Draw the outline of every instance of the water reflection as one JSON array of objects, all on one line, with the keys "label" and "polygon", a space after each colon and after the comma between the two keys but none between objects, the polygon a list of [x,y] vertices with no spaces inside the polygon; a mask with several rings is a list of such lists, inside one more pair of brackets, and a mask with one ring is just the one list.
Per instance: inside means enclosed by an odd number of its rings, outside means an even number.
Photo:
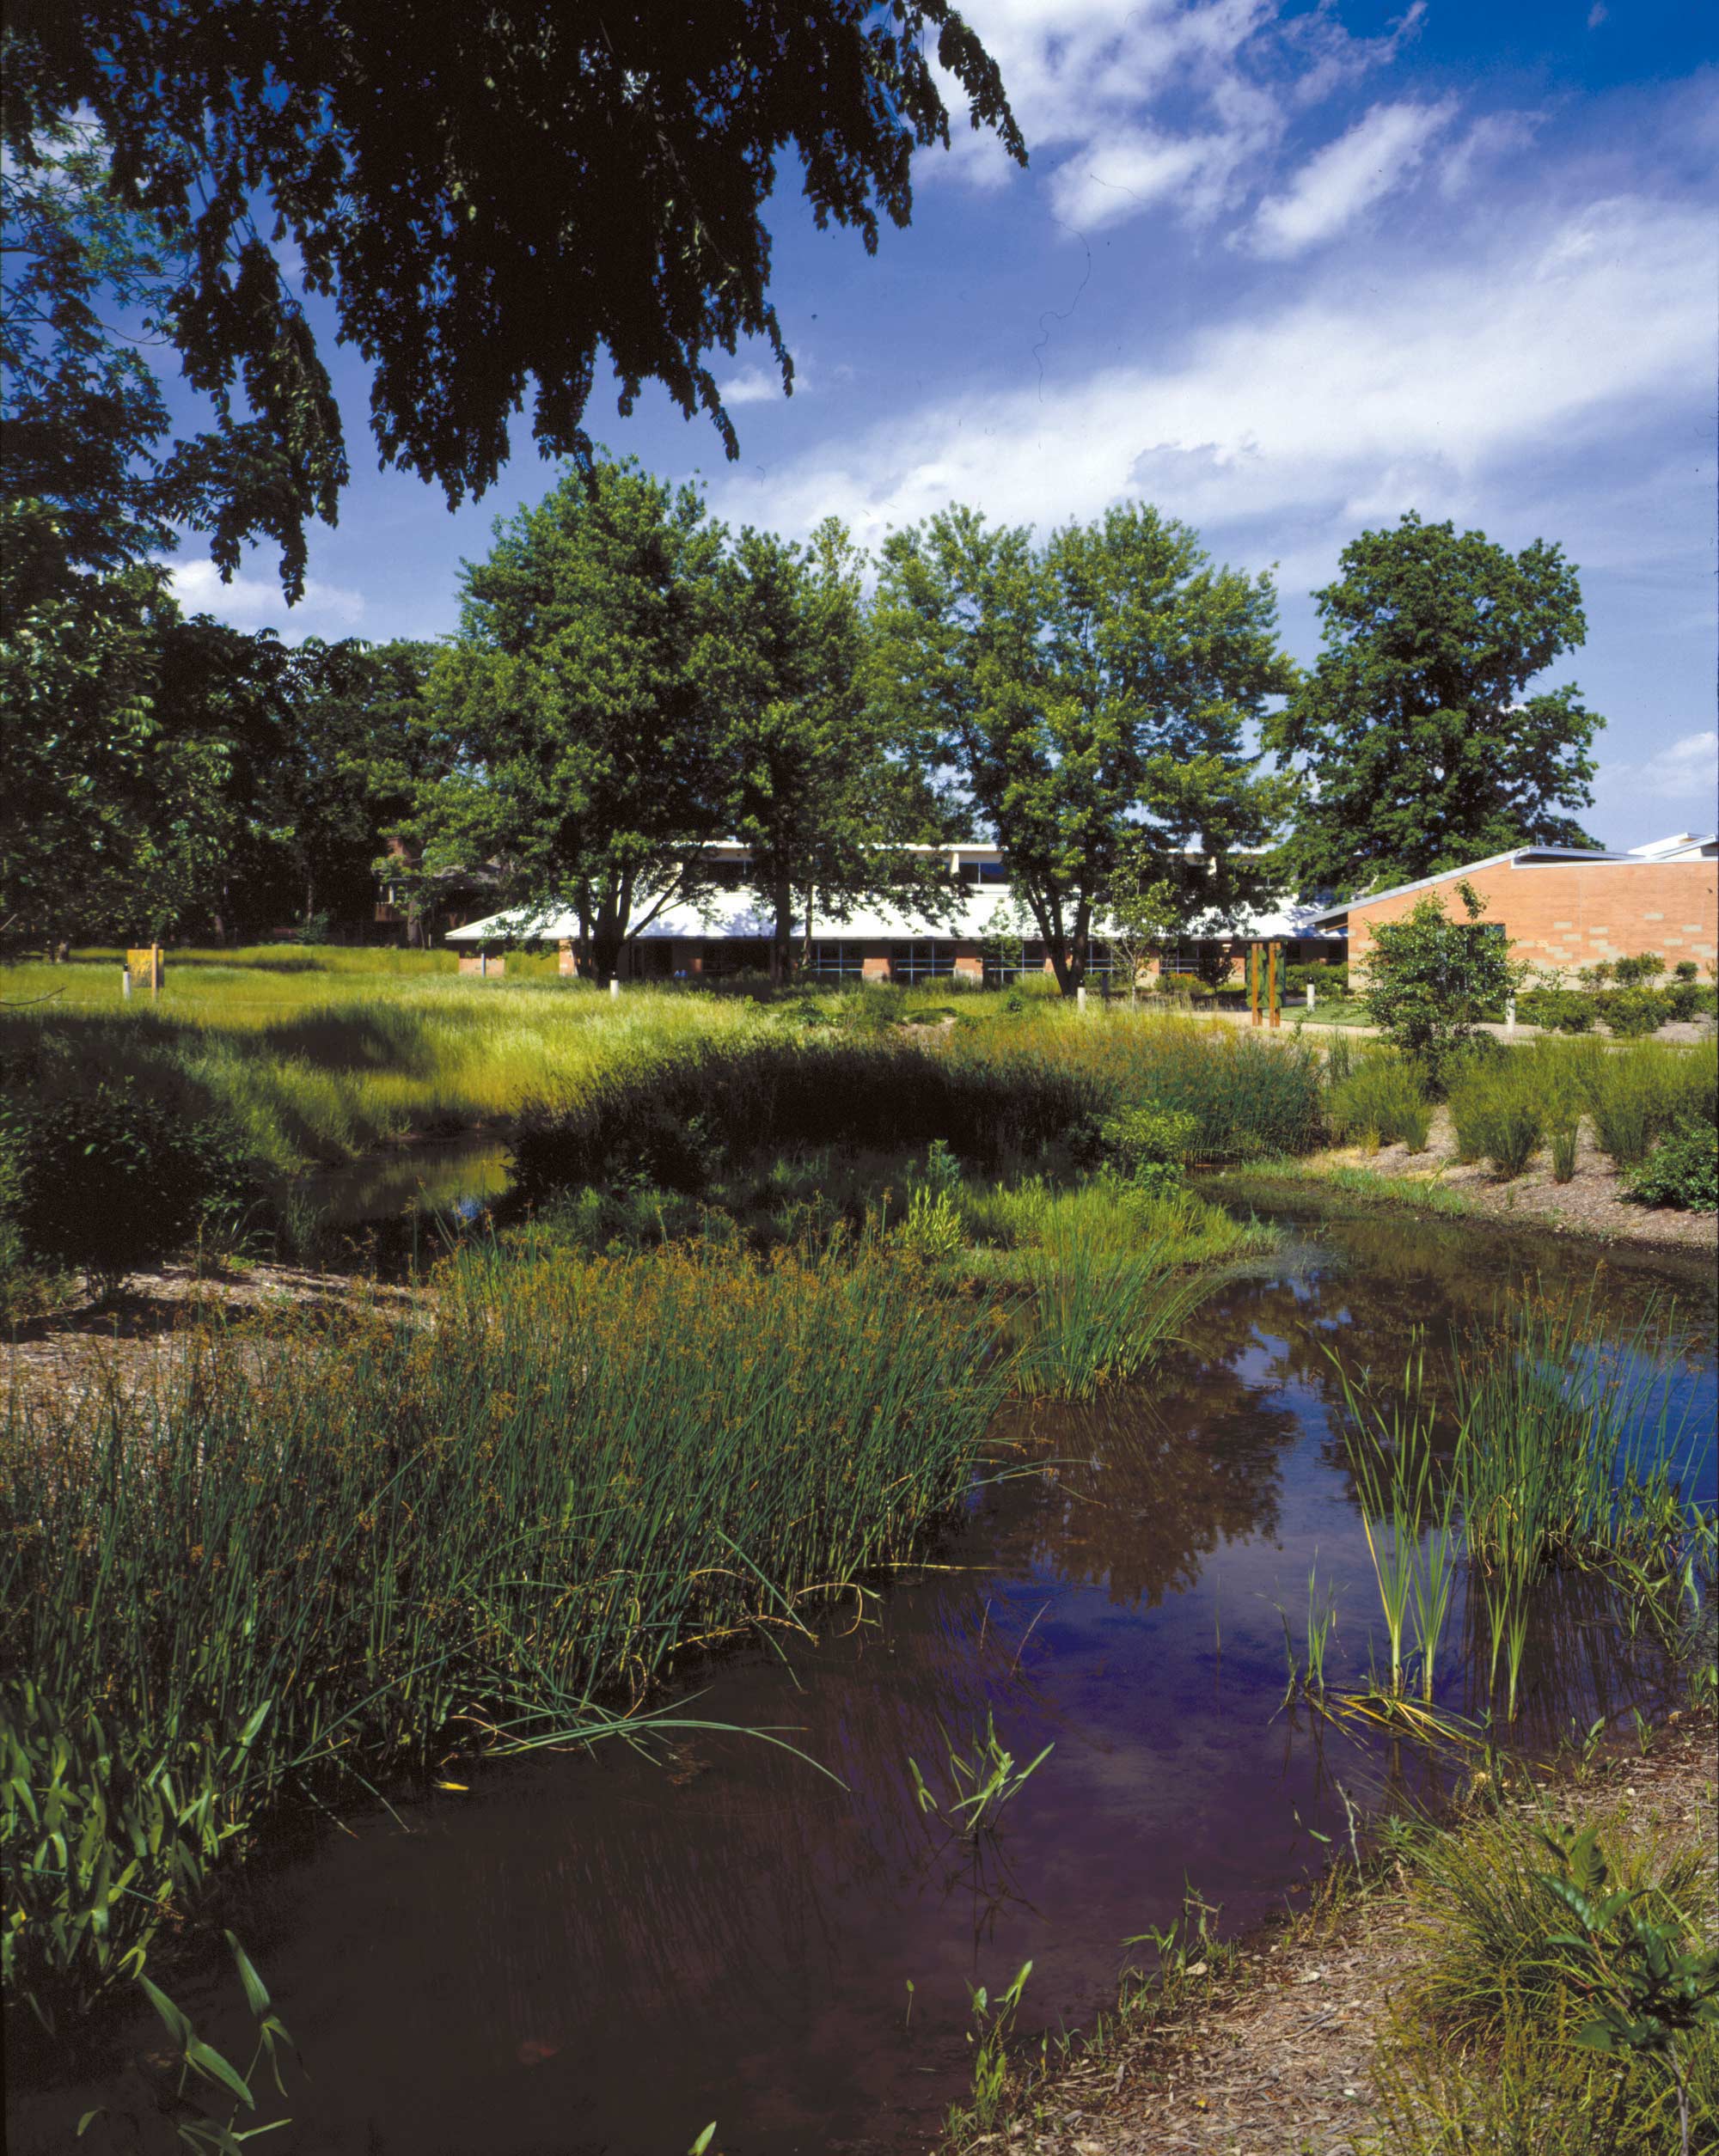
[{"label": "water reflection", "polygon": [[[1469,1234],[1465,1265],[1398,1225],[1337,1225],[1203,1304],[1153,1396],[1020,1412],[1002,1434],[1036,1449],[1039,1470],[986,1482],[929,1563],[805,1644],[734,1654],[707,1673],[686,1713],[777,1730],[846,1783],[841,1789],[786,1750],[717,1730],[685,1735],[665,1767],[621,1749],[494,1768],[470,1792],[411,1810],[407,1834],[378,1816],[257,1884],[242,1922],[314,2073],[275,2148],[289,2152],[659,2152],[683,2148],[713,2116],[730,2156],[921,2147],[966,2074],[969,1984],[1000,1988],[1031,1958],[1023,2025],[1086,2019],[1111,1995],[1123,1939],[1174,1915],[1190,1881],[1237,1926],[1278,1902],[1360,1810],[1423,1800],[1444,1770],[1421,1753],[1284,1711],[1284,1613],[1298,1632],[1312,1567],[1338,1601],[1331,1677],[1363,1674],[1377,1645],[1376,1602],[1336,1420],[1337,1386],[1324,1342],[1388,1371],[1418,1331],[1436,1346],[1491,1309],[1526,1261]],[[1526,1663],[1523,1726],[1532,1748],[1661,1699],[1671,1673],[1652,1640],[1625,1640],[1592,1580],[1567,1575],[1539,1600]],[[963,1744],[988,1711],[1018,1759],[1055,1748],[1005,1813],[998,1841],[976,1851],[921,1813],[906,1761],[941,1771],[946,1738]],[[1439,1677],[1443,1704],[1484,1710],[1484,1627],[1457,1604]],[[1681,1401],[1710,1426],[1714,1377],[1696,1313],[1673,1371]],[[238,2043],[223,1982],[187,1998],[217,2039]],[[1626,1326],[1649,1304],[1644,1275],[1620,1292],[1608,1274],[1599,1291]],[[1580,1271],[1562,1251],[1539,1263],[1570,1286]]]}]

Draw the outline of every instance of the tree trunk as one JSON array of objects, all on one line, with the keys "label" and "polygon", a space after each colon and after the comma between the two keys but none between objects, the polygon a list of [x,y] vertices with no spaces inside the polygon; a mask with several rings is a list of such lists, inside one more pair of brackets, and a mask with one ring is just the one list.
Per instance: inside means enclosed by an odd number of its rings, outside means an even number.
[{"label": "tree trunk", "polygon": [[790,879],[785,872],[778,875],[774,884],[774,930],[770,956],[770,977],[773,986],[783,986],[793,972],[792,930],[792,895]]}]

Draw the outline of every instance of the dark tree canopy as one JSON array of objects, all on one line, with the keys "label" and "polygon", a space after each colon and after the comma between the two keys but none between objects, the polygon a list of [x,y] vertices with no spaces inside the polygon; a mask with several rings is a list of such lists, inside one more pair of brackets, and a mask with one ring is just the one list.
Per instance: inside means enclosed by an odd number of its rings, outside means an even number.
[{"label": "dark tree canopy", "polygon": [[302,595],[306,561],[305,519],[316,515],[332,522],[347,473],[338,407],[303,315],[273,272],[256,259],[234,298],[246,322],[241,409],[228,382],[209,377],[213,424],[187,439],[172,437],[170,412],[150,355],[170,340],[195,264],[159,222],[123,206],[87,125],[34,138],[32,163],[9,158],[0,174],[0,239],[5,266],[5,306],[0,316],[0,494],[10,502],[39,501],[52,510],[68,561],[107,576],[174,547],[181,522],[208,533],[211,558],[227,575],[237,568],[244,543],[266,537],[280,547],[282,582],[291,599]]},{"label": "dark tree canopy", "polygon": [[1412,512],[1393,530],[1365,532],[1343,550],[1340,578],[1315,595],[1324,624],[1324,649],[1316,668],[1265,730],[1265,741],[1311,781],[1286,855],[1302,884],[1346,892],[1422,877],[1524,844],[1593,845],[1571,813],[1591,801],[1592,738],[1605,720],[1584,708],[1575,685],[1526,697],[1526,684],[1587,633],[1576,573],[1557,545],[1538,541],[1514,556],[1476,531],[1458,534],[1452,523],[1425,524]]},{"label": "dark tree canopy", "polygon": [[277,7],[236,0],[15,0],[6,16],[4,142],[15,171],[28,179],[78,119],[107,150],[115,200],[162,235],[177,269],[159,321],[196,388],[299,412],[318,388],[303,315],[278,271],[288,242],[302,259],[304,290],[332,299],[341,333],[373,364],[372,421],[383,459],[439,481],[452,504],[487,487],[509,453],[509,422],[532,399],[532,431],[544,450],[590,459],[584,418],[601,351],[614,363],[624,415],[646,380],[660,382],[686,414],[707,411],[732,455],[737,444],[706,358],[750,335],[769,341],[787,387],[793,370],[769,296],[770,242],[762,216],[784,151],[798,152],[816,222],[852,226],[875,248],[881,217],[908,222],[914,149],[949,139],[933,59],[963,87],[973,126],[990,126],[1022,162],[1025,154],[994,62],[947,0],[654,0],[646,7],[447,6],[444,0],[301,0]]}]

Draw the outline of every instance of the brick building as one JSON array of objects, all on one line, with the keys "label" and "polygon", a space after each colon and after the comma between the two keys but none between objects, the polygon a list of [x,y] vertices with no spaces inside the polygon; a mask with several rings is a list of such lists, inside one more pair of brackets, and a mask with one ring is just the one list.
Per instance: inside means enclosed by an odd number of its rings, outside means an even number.
[{"label": "brick building", "polygon": [[1524,847],[1319,911],[1312,917],[1318,928],[1347,934],[1351,967],[1364,972],[1374,925],[1398,921],[1428,892],[1437,893],[1453,919],[1465,918],[1455,886],[1465,881],[1485,903],[1483,922],[1509,938],[1513,956],[1542,969],[1566,971],[1653,950],[1670,966],[1691,959],[1709,973],[1719,963],[1719,839],[1685,833],[1624,853],[1551,847]]}]

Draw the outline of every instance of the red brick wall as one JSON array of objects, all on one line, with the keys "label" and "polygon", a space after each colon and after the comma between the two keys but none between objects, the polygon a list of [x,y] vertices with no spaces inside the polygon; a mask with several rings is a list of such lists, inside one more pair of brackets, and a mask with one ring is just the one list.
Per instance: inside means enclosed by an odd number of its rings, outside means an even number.
[{"label": "red brick wall", "polygon": [[[1454,886],[1465,879],[1487,904],[1482,920],[1502,925],[1512,944],[1512,958],[1546,968],[1573,968],[1649,950],[1661,954],[1668,965],[1692,958],[1706,971],[1719,956],[1719,861],[1698,859],[1678,862],[1554,862],[1513,866],[1506,863],[1440,879],[1431,886],[1453,919],[1466,918]],[[1356,903],[1349,915],[1351,964],[1365,965],[1373,923],[1395,921],[1408,914],[1425,892],[1413,889]]]}]

